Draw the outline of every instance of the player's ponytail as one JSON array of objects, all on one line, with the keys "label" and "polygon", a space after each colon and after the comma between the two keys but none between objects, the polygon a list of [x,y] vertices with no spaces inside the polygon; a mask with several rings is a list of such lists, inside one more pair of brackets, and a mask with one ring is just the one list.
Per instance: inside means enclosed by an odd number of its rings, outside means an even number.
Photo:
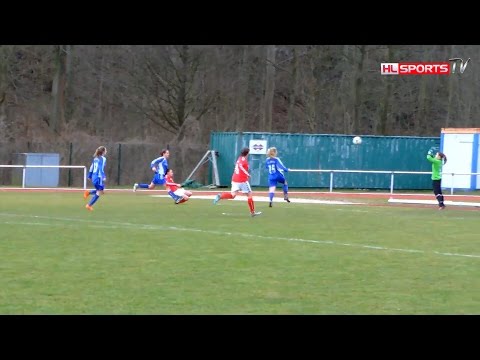
[{"label": "player's ponytail", "polygon": [[105,146],[101,146],[97,148],[93,156],[96,157],[101,156],[106,153],[106,148]]},{"label": "player's ponytail", "polygon": [[445,154],[441,152],[438,153],[441,159],[443,159],[443,164],[445,165],[447,162],[447,158]]},{"label": "player's ponytail", "polygon": [[267,153],[267,157],[276,157],[277,153],[277,149],[274,147],[272,147],[268,149]]}]

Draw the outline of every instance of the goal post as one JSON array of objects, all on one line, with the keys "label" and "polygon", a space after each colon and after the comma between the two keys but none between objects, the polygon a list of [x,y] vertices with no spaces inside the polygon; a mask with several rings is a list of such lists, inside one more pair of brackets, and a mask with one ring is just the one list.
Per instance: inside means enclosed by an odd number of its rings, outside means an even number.
[{"label": "goal post", "polygon": [[216,159],[217,153],[215,150],[207,150],[201,160],[200,160],[192,171],[184,181],[183,183],[187,183],[188,181],[192,180],[192,177],[197,171],[201,166],[209,162],[213,163],[212,164],[212,168],[213,182],[214,183],[209,186],[220,186],[219,176],[217,163]]},{"label": "goal post", "polygon": [[[81,172],[84,179],[76,183],[84,189],[87,189],[87,167],[78,165],[6,165],[0,164],[0,172],[4,174],[0,174],[0,186],[6,186],[17,187],[21,184],[21,188],[51,188],[62,187],[62,179],[68,177],[68,184],[66,187],[70,186],[70,173],[61,174],[61,170],[68,170],[69,172],[74,169],[78,172]],[[58,170],[58,172],[52,171],[49,172],[41,171],[45,169]]]}]

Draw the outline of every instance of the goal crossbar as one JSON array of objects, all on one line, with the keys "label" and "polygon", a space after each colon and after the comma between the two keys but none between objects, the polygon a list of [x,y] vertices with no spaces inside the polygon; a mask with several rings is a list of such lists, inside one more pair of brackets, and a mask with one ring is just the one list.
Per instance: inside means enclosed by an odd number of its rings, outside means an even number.
[{"label": "goal crossbar", "polygon": [[29,168],[56,168],[77,169],[83,169],[84,176],[83,179],[83,189],[86,189],[87,185],[87,167],[85,166],[73,165],[1,165],[0,163],[0,168],[21,168],[22,170],[22,188],[25,188],[26,180],[26,169]]}]

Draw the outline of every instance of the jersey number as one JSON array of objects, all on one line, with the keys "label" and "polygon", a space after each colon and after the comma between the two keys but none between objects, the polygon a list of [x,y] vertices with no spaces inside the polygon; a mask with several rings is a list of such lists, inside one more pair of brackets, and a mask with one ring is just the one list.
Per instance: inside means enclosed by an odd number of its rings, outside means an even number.
[{"label": "jersey number", "polygon": [[269,173],[272,174],[276,173],[276,168],[275,164],[270,164],[269,167]]}]

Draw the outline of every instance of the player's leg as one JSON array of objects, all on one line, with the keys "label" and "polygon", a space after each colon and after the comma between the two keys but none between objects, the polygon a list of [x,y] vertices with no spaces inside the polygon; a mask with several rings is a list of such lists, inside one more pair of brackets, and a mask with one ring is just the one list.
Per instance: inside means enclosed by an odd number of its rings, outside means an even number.
[{"label": "player's leg", "polygon": [[158,175],[157,173],[152,180],[151,184],[147,187],[152,190],[155,189],[156,186],[159,186],[161,189],[166,190],[166,184],[165,186],[166,181],[164,177],[160,177],[159,173]]},{"label": "player's leg", "polygon": [[240,188],[242,192],[243,193],[247,195],[247,201],[250,211],[251,216],[253,217],[257,216],[261,214],[261,212],[256,212],[255,210],[255,206],[253,198],[253,193],[250,186],[249,181],[240,184]]},{"label": "player's leg", "polygon": [[433,190],[439,205],[439,210],[443,210],[445,208],[444,201],[444,197],[441,188],[441,180],[433,180]]},{"label": "player's leg", "polygon": [[173,199],[176,204],[178,204],[178,203],[182,198],[181,196],[177,196],[174,192],[170,191],[168,191],[168,195]]},{"label": "player's leg", "polygon": [[270,199],[269,207],[272,207],[273,200],[276,188],[277,183],[276,180],[272,180],[274,179],[270,180],[269,181],[269,201]]},{"label": "player's leg", "polygon": [[282,184],[283,186],[284,200],[288,202],[290,202],[288,195],[288,184],[285,178],[282,176],[279,180],[278,178],[278,182]]},{"label": "player's leg", "polygon": [[183,203],[184,202],[188,200],[188,196],[185,195],[185,190],[181,188],[175,191],[174,194],[177,198],[178,199],[174,202],[177,204]]},{"label": "player's leg", "polygon": [[188,201],[192,193],[191,192],[186,190],[182,188],[181,188],[177,190],[178,194],[182,196],[182,198],[179,202],[179,204]]},{"label": "player's leg", "polygon": [[235,198],[237,193],[240,189],[239,187],[239,183],[232,182],[231,185],[231,191],[229,192],[223,192],[216,195],[214,199],[213,203],[216,204],[222,199],[233,199]]},{"label": "player's leg", "polygon": [[150,184],[145,183],[141,183],[137,184],[136,182],[134,185],[134,190],[135,192],[137,188],[146,189],[154,189],[156,184],[159,180],[159,175],[157,174],[155,174],[152,179]]},{"label": "player's leg", "polygon": [[153,182],[149,183],[151,184],[144,183],[134,184],[135,192],[137,188],[146,189],[150,189],[155,187]]},{"label": "player's leg", "polygon": [[93,211],[93,205],[97,202],[101,195],[103,195],[104,191],[104,186],[100,179],[95,182],[96,193],[95,194],[86,206],[87,210],[92,211]]},{"label": "player's leg", "polygon": [[89,195],[91,195],[95,194],[97,190],[95,189],[91,189],[93,190],[85,190],[83,195],[84,199],[87,199]]},{"label": "player's leg", "polygon": [[155,182],[151,182],[148,186],[147,188],[150,190],[151,190],[155,189],[156,185],[156,184]]}]

